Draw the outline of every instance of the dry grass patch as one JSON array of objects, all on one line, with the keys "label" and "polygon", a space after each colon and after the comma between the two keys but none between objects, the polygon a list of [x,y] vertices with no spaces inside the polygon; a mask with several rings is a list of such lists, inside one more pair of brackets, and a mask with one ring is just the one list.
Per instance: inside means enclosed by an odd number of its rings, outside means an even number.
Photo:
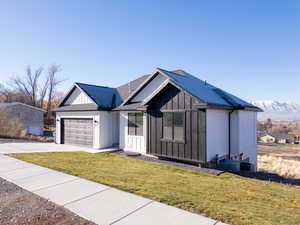
[{"label": "dry grass patch", "polygon": [[287,160],[280,157],[262,155],[264,156],[258,156],[259,167],[259,171],[275,173],[281,176],[288,178],[293,178],[300,179],[300,161],[291,160]]},{"label": "dry grass patch", "polygon": [[296,147],[292,148],[284,146],[268,146],[258,145],[258,169],[259,171],[275,173],[287,178],[291,178],[300,179],[300,149]]},{"label": "dry grass patch", "polygon": [[265,224],[300,224],[300,189],[274,183],[245,178],[235,175],[227,173],[217,176],[196,172],[189,171],[155,163],[142,161],[123,157],[113,154],[91,154],[83,152],[66,152],[64,153],[49,153],[17,154],[11,155],[17,158],[61,171],[130,192],[180,208],[204,215],[223,222],[235,225],[254,224],[260,225]]}]

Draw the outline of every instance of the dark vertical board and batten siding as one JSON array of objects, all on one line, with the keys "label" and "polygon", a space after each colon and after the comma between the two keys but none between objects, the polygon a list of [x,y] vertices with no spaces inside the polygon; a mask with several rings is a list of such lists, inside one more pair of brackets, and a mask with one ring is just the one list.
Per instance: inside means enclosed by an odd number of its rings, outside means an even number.
[{"label": "dark vertical board and batten siding", "polygon": [[[171,85],[169,85],[156,96],[152,100],[149,104],[148,109],[148,125],[149,139],[146,153],[158,156],[198,163],[206,163],[206,112],[201,110],[193,109],[193,103],[200,103],[197,99]],[[185,137],[184,142],[168,141],[162,139],[163,134],[162,129],[163,122],[162,119],[162,111],[184,111]]]}]

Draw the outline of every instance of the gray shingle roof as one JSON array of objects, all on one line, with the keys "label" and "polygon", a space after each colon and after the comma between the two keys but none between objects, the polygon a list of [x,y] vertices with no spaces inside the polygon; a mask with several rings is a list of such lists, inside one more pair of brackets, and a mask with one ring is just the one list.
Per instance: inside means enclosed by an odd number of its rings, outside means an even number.
[{"label": "gray shingle roof", "polygon": [[293,140],[295,136],[296,135],[291,134],[283,133],[271,133],[270,135],[277,139],[288,139]]},{"label": "gray shingle roof", "polygon": [[138,78],[123,85],[118,87],[117,90],[123,101],[135,90],[152,74],[147,74],[149,75],[144,75]]}]

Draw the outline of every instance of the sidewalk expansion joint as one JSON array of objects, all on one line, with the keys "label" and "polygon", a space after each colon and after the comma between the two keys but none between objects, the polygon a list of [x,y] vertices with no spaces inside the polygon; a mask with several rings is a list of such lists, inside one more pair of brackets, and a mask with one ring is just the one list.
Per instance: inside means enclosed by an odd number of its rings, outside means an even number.
[{"label": "sidewalk expansion joint", "polygon": [[131,215],[138,211],[154,202],[156,201],[151,200],[151,201],[134,210],[126,215],[116,220],[109,224],[110,225],[114,224]]},{"label": "sidewalk expansion joint", "polygon": [[26,166],[14,169],[7,170],[3,171],[0,171],[0,175],[2,173],[8,173],[13,172],[17,170],[29,168],[34,166],[32,165],[29,166]]},{"label": "sidewalk expansion joint", "polygon": [[102,190],[89,195],[83,197],[72,201],[68,202],[61,206],[66,206],[82,200],[86,199],[95,195],[111,189],[113,188],[109,187],[107,188]]},{"label": "sidewalk expansion joint", "polygon": [[12,181],[18,181],[30,178],[37,176],[43,175],[48,173],[52,173],[54,171],[47,171],[33,175],[21,178],[16,179],[12,179]]},{"label": "sidewalk expansion joint", "polygon": [[[71,180],[70,180],[60,183],[59,183],[52,185],[41,188],[35,190],[31,190],[31,192],[34,192],[50,188],[61,185],[67,183],[80,179],[81,178],[76,178]],[[24,189],[26,189],[25,187]]]}]

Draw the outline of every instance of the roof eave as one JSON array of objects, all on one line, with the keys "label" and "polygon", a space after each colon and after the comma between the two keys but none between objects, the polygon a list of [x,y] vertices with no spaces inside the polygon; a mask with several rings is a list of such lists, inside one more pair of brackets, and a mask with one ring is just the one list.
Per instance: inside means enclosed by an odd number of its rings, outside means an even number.
[{"label": "roof eave", "polygon": [[250,111],[261,112],[265,112],[263,110],[257,107],[244,107],[244,110]]}]

